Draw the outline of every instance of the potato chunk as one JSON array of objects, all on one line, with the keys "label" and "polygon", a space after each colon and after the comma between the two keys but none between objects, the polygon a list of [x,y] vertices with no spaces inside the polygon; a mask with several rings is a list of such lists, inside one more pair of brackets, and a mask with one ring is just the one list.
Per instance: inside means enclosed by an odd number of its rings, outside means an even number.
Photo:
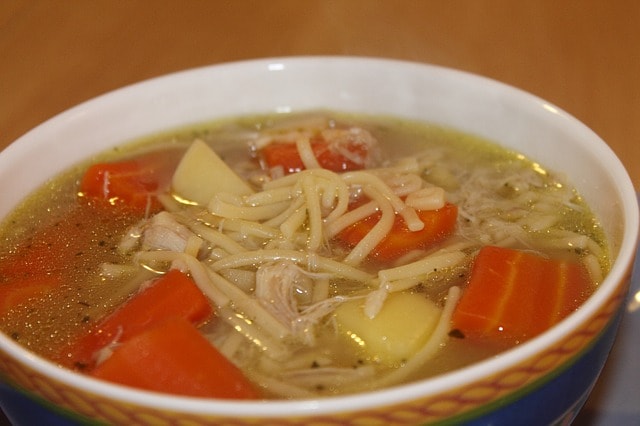
[{"label": "potato chunk", "polygon": [[196,140],[192,144],[179,163],[172,180],[172,187],[177,195],[189,201],[206,206],[216,193],[223,192],[239,195],[246,195],[253,192],[250,186],[239,176],[202,140]]},{"label": "potato chunk", "polygon": [[389,295],[378,315],[372,319],[368,318],[364,313],[362,300],[353,300],[345,303],[338,307],[335,313],[335,317],[339,331],[359,345],[369,359],[391,366],[397,366],[409,358],[424,345],[435,328],[441,315],[441,309],[434,303],[421,294],[405,293],[396,293]]}]

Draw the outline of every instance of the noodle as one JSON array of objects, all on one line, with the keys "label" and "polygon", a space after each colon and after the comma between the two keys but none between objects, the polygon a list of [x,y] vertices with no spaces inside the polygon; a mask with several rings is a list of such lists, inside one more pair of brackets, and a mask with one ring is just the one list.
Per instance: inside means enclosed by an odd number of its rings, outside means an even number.
[{"label": "noodle", "polygon": [[344,214],[326,225],[326,233],[328,238],[331,238],[335,236],[341,231],[351,225],[377,212],[378,210],[378,205],[375,201],[371,201],[350,211]]},{"label": "noodle", "polygon": [[391,292],[406,290],[414,285],[406,286],[406,280],[415,279],[424,279],[430,274],[435,273],[442,269],[450,268],[462,262],[467,259],[467,255],[460,251],[454,251],[452,252],[436,253],[409,264],[390,269],[385,269],[378,272],[381,286]]},{"label": "noodle", "polygon": [[316,256],[310,253],[293,250],[276,250],[264,250],[254,251],[238,254],[228,256],[224,259],[214,262],[210,267],[215,271],[223,269],[243,267],[281,260],[289,260],[295,263],[303,266],[308,265],[308,270],[313,271],[322,271],[331,273],[338,277],[366,283],[370,282],[373,277],[371,274],[337,261],[320,256]]},{"label": "noodle", "polygon": [[285,201],[289,201],[299,195],[293,192],[293,186],[283,186],[268,190],[264,190],[256,193],[245,196],[244,203],[251,206],[267,205]]},{"label": "noodle", "polygon": [[301,199],[300,202],[292,205],[297,207],[291,212],[287,210],[286,214],[279,215],[282,219],[286,217],[286,220],[280,224],[280,230],[284,238],[290,240],[292,239],[297,230],[301,228],[304,224],[307,218],[307,211]]},{"label": "noodle", "polygon": [[395,220],[395,213],[392,205],[385,196],[376,191],[370,191],[368,187],[363,187],[364,192],[377,203],[378,208],[382,214],[379,221],[373,227],[358,243],[345,258],[344,262],[349,265],[356,265],[363,261],[382,239],[385,238],[391,229]]},{"label": "noodle", "polygon": [[250,206],[242,204],[236,205],[218,194],[212,200],[209,204],[208,208],[210,212],[216,215],[227,218],[241,219],[258,221],[270,218],[282,212],[288,207],[289,203],[285,201],[266,205]]},{"label": "noodle", "polygon": [[410,231],[419,231],[424,227],[424,223],[419,219],[414,209],[409,207],[396,195],[389,188],[381,179],[370,173],[364,172],[350,172],[344,174],[343,178],[347,183],[352,185],[356,184],[373,188],[388,200],[395,212],[399,214],[404,220],[407,227]]},{"label": "noodle", "polygon": [[305,169],[317,169],[321,168],[312,150],[310,142],[308,137],[301,137],[296,140],[296,145],[301,158],[304,165]]},{"label": "noodle", "polygon": [[[273,217],[266,220],[263,224],[267,226],[274,227],[279,227],[289,219],[289,217],[299,210],[303,210],[304,206],[304,200],[301,196],[289,204],[288,208],[277,215]],[[290,233],[293,234],[293,229]]]},{"label": "noodle", "polygon": [[323,229],[320,202],[317,192],[315,179],[309,178],[303,176],[301,185],[303,189],[303,196],[305,197],[308,220],[308,226],[309,234],[307,248],[312,251],[317,251],[323,242],[322,227]]},{"label": "noodle", "polygon": [[216,230],[212,228],[196,222],[189,223],[189,227],[201,238],[212,244],[213,246],[222,248],[224,250],[229,253],[241,253],[246,251],[247,249],[222,232]]}]

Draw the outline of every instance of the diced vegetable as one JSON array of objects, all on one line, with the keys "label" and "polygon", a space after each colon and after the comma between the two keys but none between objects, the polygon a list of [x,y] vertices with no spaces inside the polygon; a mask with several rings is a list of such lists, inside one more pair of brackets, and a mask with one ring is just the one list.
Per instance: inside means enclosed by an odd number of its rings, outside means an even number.
[{"label": "diced vegetable", "polygon": [[259,395],[257,389],[248,381],[240,370],[228,360],[208,341],[204,338],[194,326],[184,319],[176,317],[172,317],[128,340],[115,350],[111,356],[98,366],[92,373],[94,377],[121,384],[142,389],[166,393],[190,396],[233,399],[256,399]]},{"label": "diced vegetable", "polygon": [[65,349],[61,362],[66,365],[84,368],[90,368],[95,364],[97,351],[111,344],[123,342],[162,321],[167,317],[176,316],[184,318],[194,324],[198,324],[209,318],[212,313],[211,305],[206,297],[189,277],[177,269],[173,269],[153,282],[150,286],[138,293],[127,302],[102,320],[86,334],[82,336],[69,347]]},{"label": "diced vegetable", "polygon": [[394,293],[389,295],[378,314],[372,320],[364,314],[363,300],[352,300],[344,303],[335,310],[335,317],[339,330],[359,345],[369,358],[391,366],[396,366],[408,359],[423,346],[436,327],[442,310],[423,295],[415,293]]},{"label": "diced vegetable", "polygon": [[588,272],[582,263],[572,261],[548,259],[528,252],[506,248],[488,246],[481,249],[474,262],[468,284],[454,312],[452,320],[453,327],[468,337],[479,338],[501,338],[523,340],[536,336],[561,320],[578,308],[591,292],[592,282]]},{"label": "diced vegetable", "polygon": [[33,278],[16,281],[0,285],[0,316],[6,313],[15,307],[22,306],[32,301],[37,299],[59,287],[61,282],[60,277],[56,275],[44,276],[37,276]]},{"label": "diced vegetable", "polygon": [[73,245],[69,246],[64,243],[68,240],[65,235],[58,235],[58,239],[48,231],[36,234],[25,244],[18,247],[14,253],[5,253],[0,260],[0,277],[10,285],[15,286],[17,282],[31,281],[33,280],[38,281],[43,277],[54,275],[61,275],[62,262],[70,260],[77,246]]},{"label": "diced vegetable", "polygon": [[[408,229],[404,221],[400,215],[396,215],[393,226],[387,237],[382,240],[370,254],[369,257],[380,262],[390,262],[414,249],[425,249],[445,239],[454,231],[457,219],[457,206],[447,202],[444,207],[436,210],[418,210],[417,214],[425,225],[422,230],[413,232]],[[337,235],[338,241],[349,247],[353,247],[368,234],[380,218],[381,213],[376,213],[346,228]]]},{"label": "diced vegetable", "polygon": [[75,207],[67,212],[51,218],[51,222],[42,226],[37,232],[31,234],[18,246],[0,254],[0,278],[4,281],[22,281],[63,272],[64,268],[69,268],[68,264],[84,246],[87,238],[80,238],[76,235],[79,228],[78,224],[83,222],[89,215],[100,214],[89,208]]},{"label": "diced vegetable", "polygon": [[247,195],[253,192],[250,186],[239,176],[202,140],[195,140],[182,158],[173,176],[172,185],[174,191],[182,198],[203,205],[207,205],[216,193],[224,192],[239,195]]},{"label": "diced vegetable", "polygon": [[[341,148],[342,152],[332,147],[331,143],[319,138],[311,141],[311,148],[320,166],[326,169],[337,172],[359,170],[364,168],[369,154],[369,146],[365,144],[355,142],[343,144]],[[268,168],[281,167],[286,174],[298,172],[306,168],[298,151],[296,143],[290,142],[274,142],[260,149],[260,155]]]},{"label": "diced vegetable", "polygon": [[142,213],[156,211],[161,207],[156,198],[158,192],[168,187],[172,174],[175,169],[177,161],[172,151],[148,154],[135,159],[120,162],[108,163],[100,163],[93,165],[86,171],[80,184],[80,192],[88,197],[115,205],[120,205],[128,207],[137,212]]},{"label": "diced vegetable", "polygon": [[85,252],[92,243],[93,237],[89,234],[80,232],[88,217],[102,218],[103,209],[97,209],[87,205],[79,205],[73,207],[68,211],[50,216],[50,222],[34,233],[30,233],[19,245],[0,254],[0,314],[19,305],[25,305],[28,301],[40,298],[64,284],[62,277],[66,269],[73,269],[73,265],[83,260],[81,254]]}]

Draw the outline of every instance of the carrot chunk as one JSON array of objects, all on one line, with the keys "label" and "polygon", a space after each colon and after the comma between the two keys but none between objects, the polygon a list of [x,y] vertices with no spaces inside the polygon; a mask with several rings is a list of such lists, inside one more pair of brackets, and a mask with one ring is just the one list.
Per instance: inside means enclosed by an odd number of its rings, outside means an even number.
[{"label": "carrot chunk", "polygon": [[[27,233],[18,244],[3,251],[0,255],[0,314],[32,300],[41,299],[50,292],[65,285],[70,271],[84,264],[83,254],[90,251],[93,244],[94,234],[84,231],[88,217],[95,218],[100,225],[105,218],[104,211],[85,204],[72,205],[68,210],[55,213],[48,217],[38,230]],[[104,228],[92,228],[97,235]]]},{"label": "carrot chunk", "polygon": [[256,399],[259,395],[253,384],[247,380],[243,373],[202,336],[195,327],[183,318],[172,317],[131,338],[116,349],[110,357],[96,367],[92,375],[97,378],[137,388],[166,393],[190,396],[232,399]]},{"label": "carrot chunk", "polygon": [[[57,260],[67,260],[69,251],[74,247],[67,248],[57,243],[48,244],[48,240],[38,239],[19,246],[16,251],[0,258],[0,316],[15,308],[25,306],[30,302],[40,299],[61,286],[63,282],[62,267]],[[42,232],[36,237],[43,237]],[[57,240],[64,240],[64,235]]]},{"label": "carrot chunk", "polygon": [[34,300],[40,299],[46,294],[51,292],[60,286],[60,277],[52,275],[44,275],[0,285],[0,316],[6,313],[12,309],[19,306],[23,306]]},{"label": "carrot chunk", "polygon": [[148,208],[152,211],[156,211],[161,207],[156,197],[159,191],[168,186],[173,172],[177,165],[180,156],[171,151],[148,154],[131,160],[111,163],[100,163],[92,165],[85,173],[80,183],[80,192],[86,196],[96,200],[128,207],[134,211],[144,213]]},{"label": "carrot chunk", "polygon": [[481,249],[474,261],[468,284],[454,312],[452,319],[453,328],[460,330],[466,337],[481,338],[503,338],[520,341],[536,336],[560,321],[578,308],[586,299],[591,292],[593,285],[588,272],[582,263],[566,260],[550,259],[515,249],[488,246]]},{"label": "carrot chunk", "polygon": [[[314,139],[311,143],[311,148],[319,164],[322,168],[337,172],[359,170],[364,168],[369,154],[369,146],[359,143],[354,142],[344,143],[339,150],[334,148],[332,144],[322,139]],[[288,174],[298,172],[305,169],[304,163],[299,153],[295,143],[287,142],[275,142],[263,147],[260,151],[260,155],[268,168],[282,167],[284,172]]]},{"label": "carrot chunk", "polygon": [[[390,262],[413,250],[427,248],[445,239],[454,231],[457,219],[457,206],[447,202],[442,208],[435,210],[429,210],[417,211],[418,216],[425,225],[421,231],[410,231],[400,215],[396,215],[391,231],[375,248],[369,255],[371,259],[381,262]],[[337,236],[338,241],[348,247],[353,247],[369,233],[381,217],[381,213],[376,213],[342,230]]]},{"label": "carrot chunk", "polygon": [[206,297],[189,277],[177,269],[173,269],[153,282],[149,287],[137,294],[122,306],[102,320],[93,328],[64,350],[60,362],[70,367],[91,368],[95,363],[95,353],[110,344],[123,342],[171,316],[177,316],[185,319],[193,323],[198,324],[209,318],[212,313],[211,305]]}]

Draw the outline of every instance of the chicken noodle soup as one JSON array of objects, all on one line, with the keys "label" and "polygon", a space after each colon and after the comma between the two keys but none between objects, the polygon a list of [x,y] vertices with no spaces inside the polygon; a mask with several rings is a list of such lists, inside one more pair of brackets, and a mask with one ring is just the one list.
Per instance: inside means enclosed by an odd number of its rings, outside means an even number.
[{"label": "chicken noodle soup", "polygon": [[579,195],[562,177],[520,155],[483,140],[448,129],[384,117],[355,116],[324,112],[238,118],[159,136],[105,153],[53,180],[23,203],[4,223],[0,269],[0,312],[3,331],[31,350],[66,367],[105,380],[167,393],[226,398],[305,398],[357,392],[404,383],[436,375],[494,355],[539,334],[575,310],[589,296],[610,268],[602,229]]}]

